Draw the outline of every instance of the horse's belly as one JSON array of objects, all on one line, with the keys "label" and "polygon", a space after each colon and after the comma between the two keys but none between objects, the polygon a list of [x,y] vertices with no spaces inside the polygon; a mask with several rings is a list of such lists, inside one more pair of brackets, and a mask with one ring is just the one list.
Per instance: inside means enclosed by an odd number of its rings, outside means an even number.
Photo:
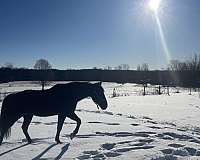
[{"label": "horse's belly", "polygon": [[41,117],[45,117],[57,115],[59,114],[51,113],[34,113],[33,115]]},{"label": "horse's belly", "polygon": [[27,114],[32,114],[32,115],[45,117],[46,116],[52,116],[62,114],[67,114],[67,113],[72,111],[67,110],[67,106],[58,105],[56,106],[47,105],[47,104],[45,105],[44,103],[43,105],[39,104],[35,106],[32,105],[28,107],[25,107],[23,110],[24,113]]}]

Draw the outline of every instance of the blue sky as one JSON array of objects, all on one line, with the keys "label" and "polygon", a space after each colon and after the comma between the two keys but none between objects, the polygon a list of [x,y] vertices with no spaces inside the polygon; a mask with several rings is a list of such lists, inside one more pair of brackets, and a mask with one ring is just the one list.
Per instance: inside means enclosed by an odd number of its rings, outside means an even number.
[{"label": "blue sky", "polygon": [[[166,67],[167,63],[154,15],[148,8],[148,0],[0,0],[0,65],[4,65],[8,61],[19,67],[25,67],[32,68],[36,60],[41,58],[45,58],[52,64],[53,68],[61,69],[74,68],[83,68],[102,67],[108,65],[113,67],[124,63],[130,65],[133,70],[139,64],[144,63],[148,63],[152,69],[160,69]],[[171,59],[178,59],[182,60],[190,58],[195,53],[200,53],[200,0],[162,0],[158,13],[162,28],[170,54]]]}]

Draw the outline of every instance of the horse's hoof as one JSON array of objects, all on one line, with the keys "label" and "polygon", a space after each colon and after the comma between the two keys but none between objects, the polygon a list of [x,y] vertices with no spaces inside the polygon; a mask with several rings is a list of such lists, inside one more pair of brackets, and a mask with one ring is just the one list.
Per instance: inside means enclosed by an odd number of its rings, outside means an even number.
[{"label": "horse's hoof", "polygon": [[73,133],[70,134],[70,139],[72,140],[75,136],[75,134]]},{"label": "horse's hoof", "polygon": [[31,144],[33,141],[32,140],[22,139],[22,142],[26,142],[27,144]]},{"label": "horse's hoof", "polygon": [[57,140],[56,142],[57,144],[61,144],[63,143],[59,140]]}]

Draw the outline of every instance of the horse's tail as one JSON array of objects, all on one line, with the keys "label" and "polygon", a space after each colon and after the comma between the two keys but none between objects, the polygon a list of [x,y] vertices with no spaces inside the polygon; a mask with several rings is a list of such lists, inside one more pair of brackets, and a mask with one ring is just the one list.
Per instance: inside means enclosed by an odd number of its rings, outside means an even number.
[{"label": "horse's tail", "polygon": [[1,140],[2,142],[3,138],[7,138],[6,139],[10,137],[11,135],[11,127],[8,127],[8,124],[11,118],[11,114],[10,116],[7,111],[8,109],[8,103],[9,105],[7,98],[8,100],[8,95],[3,101],[1,110],[0,119],[0,143],[1,145]]},{"label": "horse's tail", "polygon": [[8,138],[11,136],[11,127],[4,131],[3,132],[3,128],[5,128],[4,123],[1,123],[5,120],[2,120],[2,116],[0,116],[0,137],[3,136],[3,138],[7,139]]}]

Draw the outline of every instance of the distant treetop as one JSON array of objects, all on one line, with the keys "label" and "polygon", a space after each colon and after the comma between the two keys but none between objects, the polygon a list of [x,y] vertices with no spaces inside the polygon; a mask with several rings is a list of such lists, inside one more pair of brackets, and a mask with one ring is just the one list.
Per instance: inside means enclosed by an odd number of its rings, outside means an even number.
[{"label": "distant treetop", "polygon": [[44,59],[41,59],[37,60],[34,66],[34,69],[44,70],[51,69],[52,68],[51,64],[46,60]]}]

